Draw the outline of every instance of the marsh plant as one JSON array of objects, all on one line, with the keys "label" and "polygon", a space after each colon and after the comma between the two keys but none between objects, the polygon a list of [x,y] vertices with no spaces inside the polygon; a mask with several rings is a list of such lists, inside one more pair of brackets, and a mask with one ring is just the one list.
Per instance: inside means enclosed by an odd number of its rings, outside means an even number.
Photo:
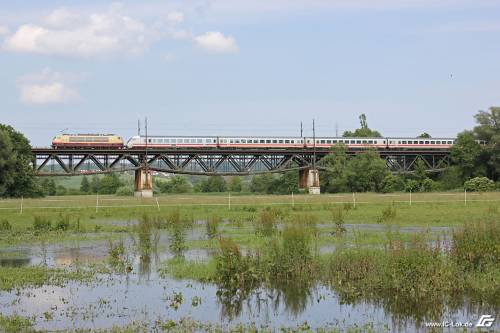
[{"label": "marsh plant", "polygon": [[216,214],[213,214],[208,217],[205,225],[206,227],[206,232],[208,239],[212,239],[216,238],[219,232],[219,225],[221,221],[221,220],[220,216]]},{"label": "marsh plant", "polygon": [[7,232],[12,230],[12,227],[10,223],[7,219],[4,219],[0,220],[0,232]]},{"label": "marsh plant", "polygon": [[51,222],[48,218],[37,215],[34,216],[33,227],[35,233],[44,232],[50,231],[50,230],[52,226]]},{"label": "marsh plant", "polygon": [[385,207],[382,211],[381,214],[377,219],[377,223],[382,223],[394,220],[396,218],[397,212],[396,208],[393,205]]},{"label": "marsh plant", "polygon": [[277,222],[278,216],[275,210],[271,210],[266,209],[262,210],[258,219],[255,223],[255,233],[260,236],[268,237],[273,235],[277,228]]},{"label": "marsh plant", "polygon": [[170,225],[168,230],[169,234],[169,248],[172,254],[176,257],[182,257],[187,248],[186,241],[186,234],[184,225],[181,223]]},{"label": "marsh plant", "polygon": [[341,207],[335,207],[335,208],[331,210],[332,218],[333,221],[335,225],[335,230],[334,234],[338,236],[343,235],[346,231],[346,229],[344,225],[345,213],[343,208]]}]

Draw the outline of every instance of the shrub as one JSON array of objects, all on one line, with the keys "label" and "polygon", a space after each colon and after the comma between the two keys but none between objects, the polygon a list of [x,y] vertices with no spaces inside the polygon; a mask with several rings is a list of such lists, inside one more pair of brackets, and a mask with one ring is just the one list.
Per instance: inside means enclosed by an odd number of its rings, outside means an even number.
[{"label": "shrub", "polygon": [[382,210],[381,216],[378,217],[377,222],[377,223],[381,223],[387,221],[392,220],[396,218],[397,212],[396,208],[393,206],[388,206]]},{"label": "shrub", "polygon": [[0,220],[0,232],[5,231],[11,231],[12,227],[9,221],[5,219],[1,219],[3,220]]},{"label": "shrub", "polygon": [[464,183],[464,188],[468,191],[484,192],[489,191],[493,191],[495,188],[495,183],[491,180],[486,177],[476,177],[469,180]]},{"label": "shrub", "polygon": [[133,196],[134,194],[134,190],[132,187],[126,186],[121,186],[116,190],[115,195],[120,196]]},{"label": "shrub", "polygon": [[43,231],[49,231],[51,228],[51,223],[49,219],[36,215],[34,218],[33,226],[34,230],[38,232]]},{"label": "shrub", "polygon": [[256,222],[255,227],[256,234],[262,236],[269,236],[273,235],[276,229],[277,225],[277,215],[276,211],[272,210],[262,210],[259,218]]},{"label": "shrub", "polygon": [[67,194],[67,189],[63,186],[62,185],[58,185],[56,189],[56,195],[61,196],[63,196]]},{"label": "shrub", "polygon": [[407,181],[405,185],[405,191],[408,192],[416,192],[420,189],[420,185],[418,181],[410,179],[410,180]]},{"label": "shrub", "polygon": [[60,214],[56,223],[54,227],[54,230],[58,230],[65,231],[69,229],[70,223],[70,219],[68,215],[64,215]]},{"label": "shrub", "polygon": [[210,216],[209,216],[206,223],[206,232],[209,239],[212,239],[216,237],[218,233],[218,228],[220,221],[220,217],[214,214]]},{"label": "shrub", "polygon": [[451,255],[457,264],[465,270],[477,270],[482,271],[488,264],[500,266],[500,248],[498,244],[500,244],[500,222],[493,221],[489,223],[481,222],[471,224],[467,224],[460,230],[453,232],[453,239]]}]

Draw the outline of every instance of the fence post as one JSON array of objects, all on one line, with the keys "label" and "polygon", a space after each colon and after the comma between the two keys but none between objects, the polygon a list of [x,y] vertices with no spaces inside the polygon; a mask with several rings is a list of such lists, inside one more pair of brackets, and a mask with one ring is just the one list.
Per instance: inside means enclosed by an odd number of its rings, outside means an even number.
[{"label": "fence post", "polygon": [[353,192],[353,208],[356,208],[356,203],[355,192]]},{"label": "fence post", "polygon": [[292,203],[292,207],[294,207],[294,194],[292,191],[291,195]]},{"label": "fence post", "polygon": [[96,214],[98,211],[99,201],[99,197],[97,192],[96,194]]},{"label": "fence post", "polygon": [[410,188],[409,192],[410,200],[410,207],[412,204],[412,192]]},{"label": "fence post", "polygon": [[465,187],[464,189],[464,204],[466,207],[467,203],[467,191]]},{"label": "fence post", "polygon": [[229,191],[228,196],[228,207],[230,211],[231,209],[231,194]]},{"label": "fence post", "polygon": [[157,196],[156,199],[155,197],[158,211],[160,211],[160,208]]},{"label": "fence post", "polygon": [[21,199],[20,214],[24,213],[23,212],[23,195]]}]

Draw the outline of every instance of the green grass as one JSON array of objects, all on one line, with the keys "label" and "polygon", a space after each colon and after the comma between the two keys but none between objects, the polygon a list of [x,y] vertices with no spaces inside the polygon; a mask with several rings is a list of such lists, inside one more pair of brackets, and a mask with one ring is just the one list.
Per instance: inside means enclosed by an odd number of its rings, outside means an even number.
[{"label": "green grass", "polygon": [[19,289],[29,287],[38,287],[44,285],[55,285],[60,286],[72,280],[87,281],[92,277],[92,271],[73,271],[37,266],[31,266],[29,267],[0,267],[0,290],[4,290],[8,291],[14,289]]}]

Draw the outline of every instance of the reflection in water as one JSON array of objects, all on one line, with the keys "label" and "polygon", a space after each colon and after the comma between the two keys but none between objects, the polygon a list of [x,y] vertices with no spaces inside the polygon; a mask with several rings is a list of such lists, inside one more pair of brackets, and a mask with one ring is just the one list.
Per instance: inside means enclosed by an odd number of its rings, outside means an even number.
[{"label": "reflection in water", "polygon": [[0,266],[3,267],[20,267],[29,265],[31,263],[31,259],[29,258],[2,258],[4,259],[0,259]]}]

